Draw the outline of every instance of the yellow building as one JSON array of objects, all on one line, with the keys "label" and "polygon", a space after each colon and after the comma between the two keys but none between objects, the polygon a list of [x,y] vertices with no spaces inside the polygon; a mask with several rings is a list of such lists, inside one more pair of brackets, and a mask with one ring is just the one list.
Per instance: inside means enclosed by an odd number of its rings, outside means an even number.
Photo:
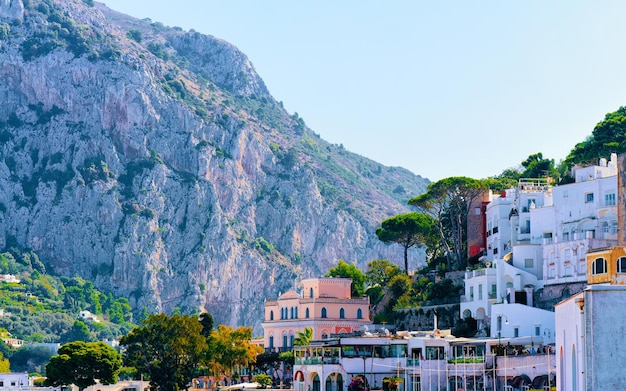
[{"label": "yellow building", "polygon": [[596,284],[626,285],[626,247],[618,246],[589,250],[586,255],[587,259],[587,281],[589,285]]}]

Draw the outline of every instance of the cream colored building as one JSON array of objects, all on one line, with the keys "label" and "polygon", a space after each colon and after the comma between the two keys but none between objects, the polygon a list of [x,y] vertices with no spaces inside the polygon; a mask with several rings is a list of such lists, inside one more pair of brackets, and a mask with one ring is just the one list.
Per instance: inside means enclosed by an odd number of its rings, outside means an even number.
[{"label": "cream colored building", "polygon": [[264,346],[267,351],[287,351],[292,348],[294,340],[298,335],[298,331],[302,331],[309,326],[313,331],[313,340],[325,339],[334,334],[344,334],[359,330],[370,324],[369,305],[369,297],[351,298],[351,279],[345,278],[322,277],[302,280],[300,284],[301,292],[289,291],[279,296],[277,300],[266,301],[264,319],[262,326],[264,330]]}]

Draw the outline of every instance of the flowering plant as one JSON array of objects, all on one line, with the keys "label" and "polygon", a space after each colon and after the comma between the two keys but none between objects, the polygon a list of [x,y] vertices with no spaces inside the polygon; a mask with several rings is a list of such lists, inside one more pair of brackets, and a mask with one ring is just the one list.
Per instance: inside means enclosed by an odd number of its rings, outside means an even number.
[{"label": "flowering plant", "polygon": [[368,391],[368,389],[362,376],[356,376],[352,378],[351,382],[348,387],[348,391]]}]

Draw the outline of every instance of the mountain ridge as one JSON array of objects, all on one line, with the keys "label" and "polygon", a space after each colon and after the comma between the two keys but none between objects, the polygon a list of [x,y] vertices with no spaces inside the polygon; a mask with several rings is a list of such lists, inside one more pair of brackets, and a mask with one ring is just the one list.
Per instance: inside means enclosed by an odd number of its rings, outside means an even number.
[{"label": "mountain ridge", "polygon": [[[97,287],[129,298],[135,311],[211,311],[219,323],[260,325],[263,298],[276,297],[277,292],[293,289],[300,278],[323,274],[340,258],[363,268],[371,259],[400,259],[401,251],[378,241],[374,229],[385,218],[408,210],[407,199],[424,191],[428,181],[402,168],[386,167],[327,142],[311,131],[297,114],[290,115],[273,98],[245,55],[223,40],[126,16],[97,3],[93,7],[80,0],[0,0],[0,27],[8,31],[0,41],[0,79],[8,81],[0,89],[5,104],[0,108],[0,249],[10,242],[36,251],[54,273],[89,278]],[[414,268],[423,256],[417,250],[411,255]]]}]

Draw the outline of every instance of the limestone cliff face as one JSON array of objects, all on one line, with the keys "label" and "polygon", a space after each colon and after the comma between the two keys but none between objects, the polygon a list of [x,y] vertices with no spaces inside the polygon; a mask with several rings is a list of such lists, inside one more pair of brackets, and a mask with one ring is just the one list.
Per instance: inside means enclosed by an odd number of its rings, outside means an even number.
[{"label": "limestone cliff face", "polygon": [[[93,7],[80,0],[0,0],[0,225],[0,249],[14,245],[36,250],[54,273],[81,276],[94,282],[100,288],[129,297],[134,308],[168,312],[178,307],[185,313],[208,309],[220,324],[259,326],[264,299],[293,288],[300,278],[324,274],[340,258],[364,267],[371,259],[401,260],[401,249],[379,243],[374,232],[382,219],[406,211],[406,199],[423,191],[428,181],[403,169],[386,167],[321,140],[297,115],[289,115],[273,98],[245,55],[223,40],[121,15],[97,3]],[[413,253],[415,267],[420,257]]]}]

